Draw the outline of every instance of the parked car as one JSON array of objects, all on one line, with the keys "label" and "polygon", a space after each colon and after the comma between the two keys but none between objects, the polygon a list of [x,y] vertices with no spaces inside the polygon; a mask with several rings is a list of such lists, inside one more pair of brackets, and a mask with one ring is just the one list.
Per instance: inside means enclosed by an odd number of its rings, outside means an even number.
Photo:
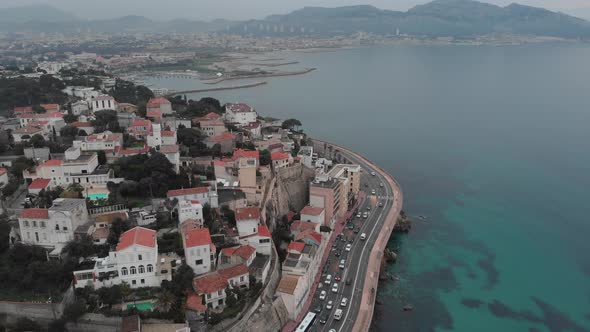
[{"label": "parked car", "polygon": [[[353,223],[349,223],[347,226],[348,229],[352,230],[354,228],[354,224]],[[343,238],[344,241],[343,242],[347,240]]]},{"label": "parked car", "polygon": [[330,284],[331,282],[332,277],[329,273],[327,276],[326,274],[325,284]]},{"label": "parked car", "polygon": [[352,246],[349,242],[349,244],[347,244],[345,250],[347,251],[351,251]]},{"label": "parked car", "polygon": [[347,241],[345,237],[346,236],[341,236],[340,241],[342,242],[346,242]]},{"label": "parked car", "polygon": [[383,203],[381,201],[379,204],[379,207],[383,207]]},{"label": "parked car", "polygon": [[340,257],[341,255],[341,251],[339,250],[338,249],[335,253],[336,258],[337,257]]},{"label": "parked car", "polygon": [[324,314],[320,316],[319,321],[322,324],[326,324],[328,318],[327,314]]},{"label": "parked car", "polygon": [[341,277],[338,275],[337,274],[334,278],[335,281],[341,281]]},{"label": "parked car", "polygon": [[376,194],[376,191],[374,190],[372,190],[371,194],[374,195]]},{"label": "parked car", "polygon": [[331,310],[333,307],[333,301],[331,300],[327,302],[326,307],[327,310]]},{"label": "parked car", "polygon": [[353,232],[356,234],[357,234],[361,231],[360,230],[359,228],[355,228]]},{"label": "parked car", "polygon": [[338,283],[334,283],[332,286],[332,291],[333,293],[337,293],[338,291]]},{"label": "parked car", "polygon": [[322,307],[321,305],[317,305],[314,309],[315,314],[316,313],[320,313],[322,311]]},{"label": "parked car", "polygon": [[356,218],[361,218],[361,214],[359,211],[356,216]]},{"label": "parked car", "polygon": [[324,300],[326,299],[326,295],[327,295],[325,290],[322,290],[319,297],[320,300]]},{"label": "parked car", "polygon": [[342,259],[340,262],[339,267],[340,269],[344,269],[345,267],[345,259]]},{"label": "parked car", "polygon": [[340,306],[345,307],[347,306],[348,300],[347,298],[342,298]]},{"label": "parked car", "polygon": [[371,175],[374,176],[377,174],[373,171],[372,173],[371,171]]}]

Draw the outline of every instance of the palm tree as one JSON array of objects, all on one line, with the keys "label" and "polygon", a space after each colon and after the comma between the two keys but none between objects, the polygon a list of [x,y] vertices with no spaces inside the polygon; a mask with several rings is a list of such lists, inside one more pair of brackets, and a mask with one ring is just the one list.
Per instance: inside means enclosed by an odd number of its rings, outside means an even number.
[{"label": "palm tree", "polygon": [[158,297],[156,306],[159,312],[168,312],[176,302],[176,297],[169,291],[165,291],[161,293],[160,293]]}]

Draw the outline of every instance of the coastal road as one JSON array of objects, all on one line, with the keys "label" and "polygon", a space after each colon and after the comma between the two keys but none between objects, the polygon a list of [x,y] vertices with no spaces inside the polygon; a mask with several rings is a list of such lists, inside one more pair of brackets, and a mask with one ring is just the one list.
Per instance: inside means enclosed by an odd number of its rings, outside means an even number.
[{"label": "coastal road", "polygon": [[[347,222],[347,226],[342,233],[343,240],[335,241],[335,246],[326,250],[331,250],[329,259],[325,264],[320,285],[315,293],[309,311],[321,308],[311,331],[327,331],[333,329],[339,332],[357,330],[355,323],[364,305],[366,311],[367,302],[371,302],[371,309],[374,303],[376,291],[375,286],[366,287],[379,277],[375,275],[375,259],[371,261],[370,256],[374,245],[383,232],[391,233],[392,223],[385,224],[392,215],[398,215],[402,205],[393,194],[400,194],[399,188],[385,177],[383,173],[373,165],[358,156],[340,148],[340,153],[352,163],[361,165],[363,170],[361,178],[361,189],[367,193],[367,199],[359,207],[360,219],[356,213]],[[334,317],[335,309],[343,309],[342,318],[338,321]],[[327,296],[325,300],[319,300],[321,291],[326,291]],[[346,263],[344,269],[339,268],[340,261],[344,259]],[[333,305],[332,309],[325,308],[328,301],[332,301]],[[337,292],[332,292],[333,283],[338,283]],[[341,306],[341,300],[347,298],[347,306]],[[371,319],[364,317],[367,329]],[[352,247],[350,251],[346,251],[345,246],[350,243]],[[329,284],[325,282],[327,275],[332,276]],[[369,213],[366,219],[361,215],[365,212]],[[367,235],[365,240],[360,239],[363,233]],[[362,312],[365,316],[372,315],[372,309],[370,313]],[[326,319],[326,323],[322,324],[320,320]],[[372,278],[368,283],[366,278]],[[335,281],[338,276],[341,280]]]}]

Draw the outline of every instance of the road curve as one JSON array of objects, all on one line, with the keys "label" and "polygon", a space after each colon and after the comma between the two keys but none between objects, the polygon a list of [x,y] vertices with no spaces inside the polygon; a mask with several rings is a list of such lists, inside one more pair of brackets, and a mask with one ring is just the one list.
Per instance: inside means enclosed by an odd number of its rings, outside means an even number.
[{"label": "road curve", "polygon": [[[392,176],[360,154],[338,145],[314,139],[318,143],[325,143],[339,149],[341,154],[352,163],[357,163],[365,170],[377,173],[373,180],[368,179],[369,185],[374,185],[376,180],[384,184],[385,198],[392,194],[392,200],[385,203],[384,209],[390,209],[384,217],[382,212],[375,218],[373,226],[368,235],[367,245],[361,248],[360,256],[357,262],[365,265],[366,269],[355,269],[356,274],[352,291],[348,292],[350,305],[344,308],[342,324],[335,329],[339,332],[346,331],[368,331],[372,321],[380,270],[381,260],[392,231],[399,217],[403,204],[403,193],[399,184]],[[330,316],[326,329],[335,323]],[[357,288],[357,282],[362,286],[362,290]],[[365,252],[371,244],[370,253]]]}]

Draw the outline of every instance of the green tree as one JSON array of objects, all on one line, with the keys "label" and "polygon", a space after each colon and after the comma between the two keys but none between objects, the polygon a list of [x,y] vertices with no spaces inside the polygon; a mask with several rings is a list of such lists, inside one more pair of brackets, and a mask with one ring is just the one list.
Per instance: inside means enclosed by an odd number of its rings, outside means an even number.
[{"label": "green tree", "polygon": [[164,291],[159,294],[159,295],[157,299],[157,303],[156,306],[158,311],[163,312],[169,312],[176,302],[176,298],[174,294],[172,292],[168,291]]},{"label": "green tree", "polygon": [[79,131],[80,130],[76,127],[69,125],[67,125],[60,129],[60,135],[63,137],[71,137],[72,139],[74,138],[78,135]]},{"label": "green tree", "polygon": [[45,146],[46,144],[46,142],[43,136],[39,134],[34,134],[29,141],[29,143],[32,147],[36,148],[40,148]]},{"label": "green tree", "polygon": [[282,123],[282,128],[285,129],[290,129],[290,130],[294,128],[297,130],[302,125],[300,121],[296,119],[291,118],[286,120]]},{"label": "green tree", "polygon": [[33,105],[32,108],[35,113],[39,114],[46,113],[45,107],[44,109],[42,106],[38,105]]},{"label": "green tree", "polygon": [[66,123],[70,123],[75,122],[78,120],[78,116],[74,115],[70,113],[69,113],[65,115],[64,116],[63,118]]},{"label": "green tree", "polygon": [[262,166],[266,166],[271,164],[271,154],[269,150],[265,149],[260,152],[260,165]]},{"label": "green tree", "polygon": [[11,174],[15,176],[22,179],[23,178],[23,174],[22,174],[24,170],[32,168],[35,164],[35,162],[31,159],[24,157],[20,157],[14,161],[11,168],[10,169]]}]

